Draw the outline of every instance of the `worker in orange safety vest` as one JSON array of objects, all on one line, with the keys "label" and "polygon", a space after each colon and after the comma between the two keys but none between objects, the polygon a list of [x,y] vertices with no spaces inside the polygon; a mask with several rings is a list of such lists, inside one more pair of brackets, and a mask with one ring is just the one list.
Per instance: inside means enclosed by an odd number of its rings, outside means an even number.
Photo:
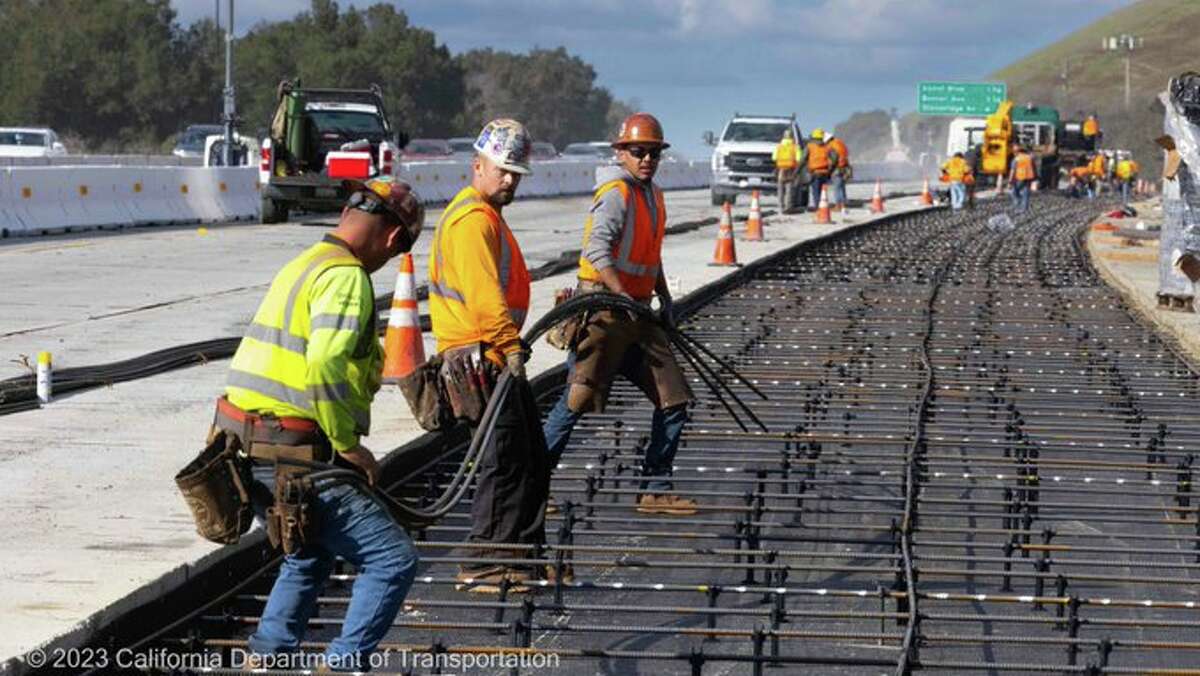
[{"label": "worker in orange safety vest", "polygon": [[1017,208],[1020,213],[1028,210],[1032,184],[1036,177],[1036,164],[1033,156],[1025,146],[1019,146],[1012,162],[1009,178],[1012,192],[1011,193],[1012,204]]},{"label": "worker in orange safety vest", "polygon": [[809,141],[806,146],[807,166],[810,178],[810,191],[809,209],[814,210],[818,207],[822,191],[828,184],[833,171],[837,166],[839,159],[836,149],[832,148],[825,144],[825,134],[822,128],[817,128],[812,131]]},{"label": "worker in orange safety vest", "polygon": [[846,203],[846,185],[852,176],[852,171],[849,161],[849,151],[844,141],[833,133],[828,133],[826,142],[826,146],[836,159],[830,177],[831,190],[830,194],[831,208],[837,211],[844,211]]},{"label": "worker in orange safety vest", "polygon": [[[523,176],[530,174],[531,138],[522,124],[509,118],[489,121],[476,140],[471,184],[460,190],[445,209],[434,235],[429,256],[429,310],[438,351],[443,359],[441,378],[457,418],[476,425],[503,369],[516,381],[501,409],[488,447],[482,453],[471,511],[472,525],[468,540],[474,557],[496,559],[504,562],[462,566],[458,576],[460,590],[498,594],[507,578],[509,593],[529,591],[530,583],[545,576],[545,567],[521,563],[545,542],[544,521],[549,475],[538,410],[526,378],[525,365],[528,355],[519,335],[530,305],[530,276],[516,238],[503,216],[503,208],[512,201]],[[514,544],[531,546],[517,549],[502,546]]]}]

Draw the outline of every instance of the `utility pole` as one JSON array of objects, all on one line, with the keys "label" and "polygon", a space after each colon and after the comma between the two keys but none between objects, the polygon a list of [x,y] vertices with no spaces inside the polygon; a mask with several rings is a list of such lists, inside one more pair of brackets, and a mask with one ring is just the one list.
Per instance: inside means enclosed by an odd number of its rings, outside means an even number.
[{"label": "utility pole", "polygon": [[232,56],[234,11],[233,10],[234,0],[228,0],[227,25],[225,45],[225,77],[224,100],[224,133],[223,166],[231,166],[233,162],[233,149],[234,127],[236,114],[235,97],[232,76]]},{"label": "utility pole", "polygon": [[1126,34],[1102,38],[1102,50],[1107,51],[1124,51],[1124,106],[1127,111],[1131,104],[1131,53],[1136,49],[1142,48],[1144,41],[1143,37]]}]

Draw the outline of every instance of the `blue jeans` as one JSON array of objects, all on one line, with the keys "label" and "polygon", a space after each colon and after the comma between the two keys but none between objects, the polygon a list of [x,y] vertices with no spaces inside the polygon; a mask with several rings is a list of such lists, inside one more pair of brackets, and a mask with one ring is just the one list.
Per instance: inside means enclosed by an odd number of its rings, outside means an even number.
[{"label": "blue jeans", "polygon": [[1122,180],[1121,185],[1122,203],[1127,206],[1129,202],[1133,184],[1132,180]]},{"label": "blue jeans", "polygon": [[836,173],[830,177],[830,200],[831,204],[840,205],[845,205],[846,201],[846,186],[844,177],[840,174]]},{"label": "blue jeans", "polygon": [[[651,437],[643,458],[642,477],[651,477],[642,482],[642,488],[651,492],[671,491],[673,485],[669,478],[684,426],[688,417],[686,404],[664,410],[656,408],[652,417]],[[544,434],[546,438],[550,469],[556,467],[568,443],[574,426],[585,415],[571,410],[568,406],[570,388],[569,383],[544,423]],[[568,370],[568,384],[573,373],[576,356],[574,351],[570,351],[567,358]],[[630,356],[637,357],[636,350],[630,350]]]},{"label": "blue jeans", "polygon": [[[369,656],[390,629],[415,576],[419,557],[408,535],[377,500],[353,484],[324,484],[314,501],[315,516],[320,525],[316,541],[285,557],[256,631],[249,639],[250,652],[266,655],[297,651],[304,638],[307,623],[316,610],[318,598],[334,566],[335,557],[340,556],[358,569],[340,636],[330,643],[326,652],[328,664],[337,670],[367,670]],[[255,507],[261,518],[267,505],[260,500],[263,490],[274,491],[274,467],[255,466]]]},{"label": "blue jeans", "polygon": [[829,176],[815,175],[811,175],[810,190],[809,210],[814,210],[818,209],[822,188],[828,184],[830,180]]},{"label": "blue jeans", "polygon": [[1020,212],[1025,212],[1029,209],[1029,204],[1031,188],[1031,182],[1026,180],[1015,180],[1012,185],[1011,200],[1012,204]]},{"label": "blue jeans", "polygon": [[964,183],[955,181],[950,183],[950,189],[951,205],[952,209],[957,210],[961,209],[964,204],[966,196],[966,187]]}]

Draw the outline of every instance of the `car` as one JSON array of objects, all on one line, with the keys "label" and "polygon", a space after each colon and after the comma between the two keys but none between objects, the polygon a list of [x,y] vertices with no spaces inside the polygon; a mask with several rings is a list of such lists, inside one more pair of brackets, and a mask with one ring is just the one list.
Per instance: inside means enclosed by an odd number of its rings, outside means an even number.
[{"label": "car", "polygon": [[219,124],[192,124],[179,134],[175,145],[172,154],[178,157],[195,158],[203,157],[207,138],[212,135],[224,135],[224,126]]},{"label": "car", "polygon": [[[735,113],[718,138],[711,131],[704,134],[705,143],[714,147],[711,159],[712,176],[711,187],[711,203],[716,207],[727,201],[734,203],[739,193],[749,193],[755,190],[763,192],[777,192],[776,171],[772,155],[784,132],[791,128],[793,138],[803,147],[804,139],[793,116],[757,115],[746,115]],[[790,196],[796,198],[795,202],[788,200],[789,205],[804,208],[808,202],[808,189],[807,172],[802,169],[795,173],[796,179],[792,184]]]},{"label": "car", "polygon": [[447,140],[437,139],[412,139],[403,150],[403,156],[405,160],[429,160],[433,159],[442,160],[451,158],[454,153],[452,147]]},{"label": "car", "polygon": [[471,137],[454,137],[447,140],[451,148],[453,155],[457,158],[473,158],[476,153],[474,146],[475,139]]},{"label": "car", "polygon": [[67,154],[65,147],[60,141],[56,133],[49,128],[25,127],[0,127],[0,157],[48,157],[63,156]]},{"label": "car", "polygon": [[535,161],[546,161],[558,159],[559,154],[554,145],[548,142],[533,142],[531,150],[531,159]]},{"label": "car", "polygon": [[561,154],[561,159],[572,160],[601,160],[605,161],[613,159],[613,152],[609,144],[605,142],[577,142],[568,144],[563,150]]},{"label": "car", "polygon": [[287,221],[290,210],[297,208],[312,212],[340,211],[349,195],[347,179],[360,180],[375,176],[400,176],[400,150],[408,144],[407,134],[394,131],[387,116],[381,89],[376,85],[363,89],[304,88],[284,80],[277,89],[278,104],[268,137],[261,144],[259,174],[261,189],[261,219],[264,224]]}]

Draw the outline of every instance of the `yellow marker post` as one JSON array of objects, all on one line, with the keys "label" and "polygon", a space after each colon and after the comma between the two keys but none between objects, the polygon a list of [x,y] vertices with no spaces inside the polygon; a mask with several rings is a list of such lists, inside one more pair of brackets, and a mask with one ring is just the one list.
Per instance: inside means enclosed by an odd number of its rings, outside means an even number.
[{"label": "yellow marker post", "polygon": [[38,353],[37,363],[36,390],[38,399],[41,404],[48,404],[52,399],[52,364],[51,353],[47,351],[42,351]]}]

